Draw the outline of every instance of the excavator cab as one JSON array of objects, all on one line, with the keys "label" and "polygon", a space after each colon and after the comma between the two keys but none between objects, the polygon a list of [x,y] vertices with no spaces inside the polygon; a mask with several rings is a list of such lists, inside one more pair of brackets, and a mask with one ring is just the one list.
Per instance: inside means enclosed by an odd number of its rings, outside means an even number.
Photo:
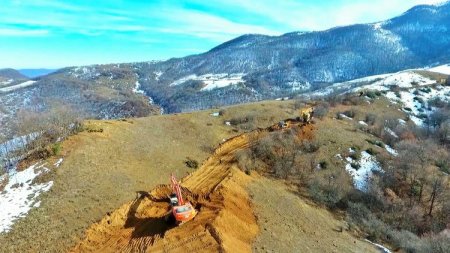
[{"label": "excavator cab", "polygon": [[183,223],[191,220],[196,216],[197,212],[190,203],[185,203],[184,205],[180,206],[174,206],[172,209],[172,213],[178,223]]},{"label": "excavator cab", "polygon": [[173,193],[169,196],[170,204],[172,207],[177,206],[178,206],[178,199],[175,193]]}]

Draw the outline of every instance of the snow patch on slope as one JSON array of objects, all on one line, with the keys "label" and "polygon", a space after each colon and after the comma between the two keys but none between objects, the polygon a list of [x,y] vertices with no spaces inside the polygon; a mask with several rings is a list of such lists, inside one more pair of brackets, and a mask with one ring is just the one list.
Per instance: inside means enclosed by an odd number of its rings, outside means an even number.
[{"label": "snow patch on slope", "polygon": [[5,93],[30,86],[36,83],[36,81],[29,80],[31,81],[28,81],[15,85],[3,88],[0,88],[0,93]]},{"label": "snow patch on slope", "polygon": [[38,165],[37,163],[22,171],[19,172],[13,171],[8,175],[8,182],[5,187],[0,193],[0,233],[2,233],[10,231],[13,224],[19,219],[25,217],[30,210],[34,207],[40,207],[40,202],[38,199],[39,195],[49,190],[53,186],[53,181],[39,184],[33,182],[34,179],[40,175],[49,171],[48,169],[44,167],[45,164]]},{"label": "snow patch on slope", "polygon": [[[450,86],[435,85],[437,82],[412,71],[403,71],[398,73],[368,77],[351,81],[342,84],[363,83],[370,83],[352,89],[351,92],[356,92],[367,89],[372,90],[385,91],[385,97],[389,99],[393,104],[397,104],[401,103],[403,106],[403,111],[409,115],[411,119],[417,126],[424,126],[424,121],[436,108],[429,106],[429,101],[438,98],[444,101],[450,101]],[[394,87],[401,89],[400,91],[394,92],[390,90]],[[441,68],[441,71],[445,72],[446,68]],[[446,65],[449,71],[450,71],[450,66]]]},{"label": "snow patch on slope", "polygon": [[429,101],[433,99],[440,99],[444,101],[450,101],[450,86],[435,86],[437,87],[414,88],[399,92],[400,97],[395,95],[391,94],[393,92],[388,92],[387,97],[391,100],[395,102],[399,102],[403,103],[403,111],[410,115],[411,120],[418,126],[423,126],[424,122],[424,118],[431,114],[436,108],[429,106]]},{"label": "snow patch on slope", "polygon": [[141,88],[141,83],[140,85],[139,81],[136,81],[135,86],[133,89],[133,92],[139,94],[144,94],[144,92]]},{"label": "snow patch on slope", "polygon": [[0,82],[0,86],[5,86],[10,84],[15,80],[11,79],[10,79]]},{"label": "snow patch on slope", "polygon": [[443,65],[427,69],[428,71],[435,72],[447,75],[450,75],[450,64],[445,64],[447,65]]},{"label": "snow patch on slope", "polygon": [[211,90],[217,88],[221,88],[232,85],[245,82],[243,79],[244,73],[229,74],[223,73],[221,74],[207,74],[199,76],[195,75],[190,75],[177,80],[171,83],[170,86],[176,86],[192,80],[195,81],[201,81],[206,85],[200,90],[204,91]]},{"label": "snow patch on slope", "polygon": [[382,253],[393,253],[390,250],[382,245],[372,242],[366,239],[367,242],[373,245],[379,249],[380,249]]},{"label": "snow patch on slope", "polygon": [[156,82],[157,81],[159,81],[161,76],[162,76],[163,72],[159,71],[155,71],[157,72],[154,72]]},{"label": "snow patch on slope", "polygon": [[400,72],[393,74],[373,76],[355,80],[349,82],[351,83],[360,82],[369,82],[372,80],[376,82],[353,89],[355,91],[359,91],[365,89],[370,89],[382,91],[385,90],[390,90],[390,86],[396,86],[400,88],[411,88],[414,86],[421,86],[428,85],[436,83],[436,81],[426,78],[421,75],[414,72],[408,71]]},{"label": "snow patch on slope", "polygon": [[[346,170],[350,175],[353,179],[353,182],[356,189],[363,191],[367,191],[368,182],[372,176],[374,171],[382,172],[383,171],[380,164],[376,160],[376,158],[365,151],[361,152],[361,157],[359,161],[354,161],[351,157],[347,157],[346,159],[348,163],[345,167]],[[357,164],[358,168],[354,168],[351,164]]]}]

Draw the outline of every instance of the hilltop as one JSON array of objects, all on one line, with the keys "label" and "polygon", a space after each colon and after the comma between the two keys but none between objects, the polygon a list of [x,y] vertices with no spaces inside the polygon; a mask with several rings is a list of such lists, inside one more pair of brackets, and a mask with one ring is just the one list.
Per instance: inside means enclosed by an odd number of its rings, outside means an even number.
[{"label": "hilltop", "polygon": [[[280,120],[298,117],[300,108],[307,106],[299,101],[268,101],[191,113],[155,116],[145,118],[86,122],[84,131],[67,139],[61,146],[62,152],[42,166],[47,167],[33,182],[38,183],[52,182],[49,191],[39,195],[40,207],[32,209],[26,217],[15,222],[10,232],[0,235],[0,240],[6,251],[43,250],[58,252],[69,250],[86,251],[129,249],[143,249],[178,250],[173,240],[177,236],[184,238],[183,245],[194,248],[198,247],[234,251],[233,244],[237,228],[222,225],[224,221],[246,227],[245,234],[239,242],[243,251],[264,252],[268,250],[283,251],[291,247],[301,247],[312,252],[338,249],[356,253],[362,248],[375,252],[378,248],[363,239],[368,238],[395,248],[428,247],[425,239],[406,239],[405,233],[385,225],[383,233],[376,229],[390,219],[402,221],[397,226],[412,226],[406,223],[415,215],[409,212],[402,219],[387,211],[378,217],[379,208],[402,208],[409,201],[406,194],[407,182],[401,181],[379,186],[381,178],[388,177],[395,182],[398,170],[391,165],[403,156],[403,146],[396,143],[426,136],[416,128],[414,110],[404,110],[409,105],[398,102],[389,95],[390,90],[375,91],[380,87],[375,81],[370,81],[374,89],[373,94],[365,88],[361,97],[358,90],[341,98],[328,98],[328,106],[323,101],[316,105],[316,117],[311,125],[296,127],[295,123],[285,130],[269,127]],[[200,211],[199,218],[179,228],[171,228],[160,223],[161,215],[168,209],[165,199],[167,188],[168,177],[173,171],[181,179],[189,199],[197,204]],[[425,82],[398,84],[400,94],[424,88],[438,91],[449,87],[436,84],[437,79],[427,79],[421,75]],[[365,198],[373,198],[373,183],[384,189],[376,195],[377,207],[370,211],[358,205],[364,205]],[[429,166],[430,176],[446,169],[445,164]],[[424,201],[414,210],[428,209],[429,202]],[[426,105],[438,106],[427,100],[426,92],[421,94]],[[363,216],[370,220],[359,221],[362,212],[375,212]],[[184,236],[185,231],[193,229],[195,237]],[[193,161],[201,165],[198,169],[188,168]],[[435,214],[437,218],[445,206],[439,205]],[[426,186],[423,194],[429,195],[432,191]],[[289,142],[291,138],[299,138],[300,142]],[[281,235],[274,241],[272,234]],[[386,88],[396,89],[386,82]],[[358,216],[350,216],[342,211],[346,211]],[[298,240],[290,240],[293,234]],[[285,166],[293,161],[292,166]]]}]

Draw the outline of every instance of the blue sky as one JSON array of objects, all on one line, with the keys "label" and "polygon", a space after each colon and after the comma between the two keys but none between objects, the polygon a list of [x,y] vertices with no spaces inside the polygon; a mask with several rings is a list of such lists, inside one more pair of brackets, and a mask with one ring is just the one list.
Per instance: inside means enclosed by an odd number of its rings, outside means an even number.
[{"label": "blue sky", "polygon": [[356,23],[376,22],[398,15],[415,5],[440,2],[440,0],[280,0],[154,0],[1,0],[0,11],[0,68],[8,67],[17,68],[57,68],[67,66],[157,60],[165,59],[203,52],[217,45],[240,35],[248,33],[258,33],[272,35],[279,35],[287,32],[298,31],[325,30],[332,27]]}]

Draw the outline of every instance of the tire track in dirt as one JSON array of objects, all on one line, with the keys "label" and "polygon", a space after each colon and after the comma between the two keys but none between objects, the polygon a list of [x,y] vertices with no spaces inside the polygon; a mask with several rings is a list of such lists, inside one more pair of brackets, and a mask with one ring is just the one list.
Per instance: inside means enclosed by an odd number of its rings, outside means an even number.
[{"label": "tire track in dirt", "polygon": [[[108,213],[102,220],[94,224],[86,231],[85,239],[73,248],[70,252],[236,252],[251,252],[252,244],[259,230],[247,191],[246,185],[251,179],[238,168],[235,158],[235,152],[250,147],[257,140],[265,136],[270,132],[280,130],[276,125],[265,129],[258,129],[232,138],[222,143],[202,165],[199,169],[184,178],[181,183],[184,196],[199,212],[194,219],[180,226],[170,227],[164,222],[164,216],[170,209],[169,202],[167,197],[171,192],[171,187],[167,185],[161,185],[148,192],[139,192],[139,196],[133,201],[124,205],[112,213]],[[305,138],[312,139],[313,125],[303,125],[290,119],[288,128],[300,125],[299,136]]]}]

